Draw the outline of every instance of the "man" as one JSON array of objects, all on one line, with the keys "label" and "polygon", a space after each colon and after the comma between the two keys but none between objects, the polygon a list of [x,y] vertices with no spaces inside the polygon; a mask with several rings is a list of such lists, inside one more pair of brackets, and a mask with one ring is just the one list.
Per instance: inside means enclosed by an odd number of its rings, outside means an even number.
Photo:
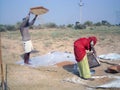
[{"label": "man", "polygon": [[33,25],[37,17],[37,15],[35,15],[35,16],[31,22],[29,22],[30,16],[31,13],[29,12],[27,16],[24,18],[23,17],[23,21],[20,27],[20,30],[22,38],[24,50],[25,52],[23,57],[24,59],[24,63],[26,64],[30,64],[29,61],[30,54],[33,49],[33,48],[30,36],[29,29],[30,26]]},{"label": "man", "polygon": [[77,63],[79,69],[79,73],[80,77],[86,80],[93,80],[91,77],[90,69],[89,66],[87,57],[87,53],[86,50],[90,51],[94,53],[96,56],[96,50],[95,52],[94,45],[95,45],[97,41],[96,37],[92,36],[87,38],[85,37],[77,39],[74,43],[74,52]]}]

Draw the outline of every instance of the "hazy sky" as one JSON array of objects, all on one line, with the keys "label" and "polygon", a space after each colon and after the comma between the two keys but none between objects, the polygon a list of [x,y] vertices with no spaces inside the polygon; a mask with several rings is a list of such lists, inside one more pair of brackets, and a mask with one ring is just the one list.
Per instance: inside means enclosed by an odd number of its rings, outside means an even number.
[{"label": "hazy sky", "polygon": [[[49,12],[43,15],[39,16],[35,24],[46,23],[51,22],[55,23],[59,25],[60,24],[73,24],[77,21],[80,21],[80,5],[79,7],[80,0],[0,0],[0,24],[15,24],[19,21],[20,21],[26,16],[29,11],[30,8],[32,7],[39,6],[43,6],[48,9],[49,9]],[[117,15],[120,15],[120,0],[82,0],[82,1],[84,5],[81,9],[82,9],[82,14],[81,19],[82,17],[82,23],[88,20],[95,22],[101,21],[102,20],[106,20],[112,24],[118,23],[120,21],[120,17]],[[32,16],[33,18],[33,15]]]}]

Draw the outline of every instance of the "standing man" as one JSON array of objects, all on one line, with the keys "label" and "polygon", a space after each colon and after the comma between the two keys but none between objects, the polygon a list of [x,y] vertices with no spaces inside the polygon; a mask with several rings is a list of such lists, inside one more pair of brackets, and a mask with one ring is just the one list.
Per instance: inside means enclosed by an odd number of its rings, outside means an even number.
[{"label": "standing man", "polygon": [[35,21],[38,15],[35,15],[35,16],[31,22],[29,22],[30,18],[30,13],[31,15],[30,11],[27,16],[24,18],[23,17],[23,21],[20,27],[20,30],[22,38],[24,50],[25,54],[24,52],[24,63],[26,64],[30,64],[29,61],[30,54],[33,49],[33,45],[32,44],[30,35],[29,31],[29,27],[34,24]]},{"label": "standing man", "polygon": [[90,69],[89,66],[87,56],[86,50],[88,50],[92,52],[96,55],[96,50],[95,52],[94,45],[96,44],[97,40],[97,38],[93,36],[89,37],[88,38],[86,37],[85,37],[77,39],[74,43],[74,49],[75,59],[76,59],[79,70],[79,73],[80,77],[86,80],[93,80],[91,77]]}]

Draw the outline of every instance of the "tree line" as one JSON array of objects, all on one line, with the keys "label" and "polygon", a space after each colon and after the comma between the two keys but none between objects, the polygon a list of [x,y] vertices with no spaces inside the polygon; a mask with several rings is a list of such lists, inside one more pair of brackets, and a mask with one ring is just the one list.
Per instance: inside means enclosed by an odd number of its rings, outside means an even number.
[{"label": "tree line", "polygon": [[[51,23],[49,23],[36,25],[31,26],[30,29],[37,29],[50,28],[70,28],[79,29],[77,30],[81,29],[85,29],[86,27],[95,26],[114,26],[108,22],[109,21],[103,20],[102,21],[95,23],[94,23],[91,21],[87,21],[82,24],[79,22],[75,22],[75,24],[62,25],[58,25],[54,23],[49,22]],[[19,29],[21,24],[21,22],[18,22],[14,25],[6,25],[0,24],[0,32],[11,31],[15,31]],[[120,24],[118,25],[116,26],[120,26]]]}]

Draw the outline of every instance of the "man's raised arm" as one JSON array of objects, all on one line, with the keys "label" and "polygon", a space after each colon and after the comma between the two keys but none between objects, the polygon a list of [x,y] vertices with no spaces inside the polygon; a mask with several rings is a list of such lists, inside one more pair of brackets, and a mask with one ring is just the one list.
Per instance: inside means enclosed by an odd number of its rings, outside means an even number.
[{"label": "man's raised arm", "polygon": [[29,24],[30,26],[34,24],[36,19],[38,15],[35,15],[35,16],[31,22]]},{"label": "man's raised arm", "polygon": [[30,15],[30,11],[27,16],[24,18],[23,19],[23,23],[22,21],[21,27],[24,27],[26,24],[27,23],[29,22]]}]

